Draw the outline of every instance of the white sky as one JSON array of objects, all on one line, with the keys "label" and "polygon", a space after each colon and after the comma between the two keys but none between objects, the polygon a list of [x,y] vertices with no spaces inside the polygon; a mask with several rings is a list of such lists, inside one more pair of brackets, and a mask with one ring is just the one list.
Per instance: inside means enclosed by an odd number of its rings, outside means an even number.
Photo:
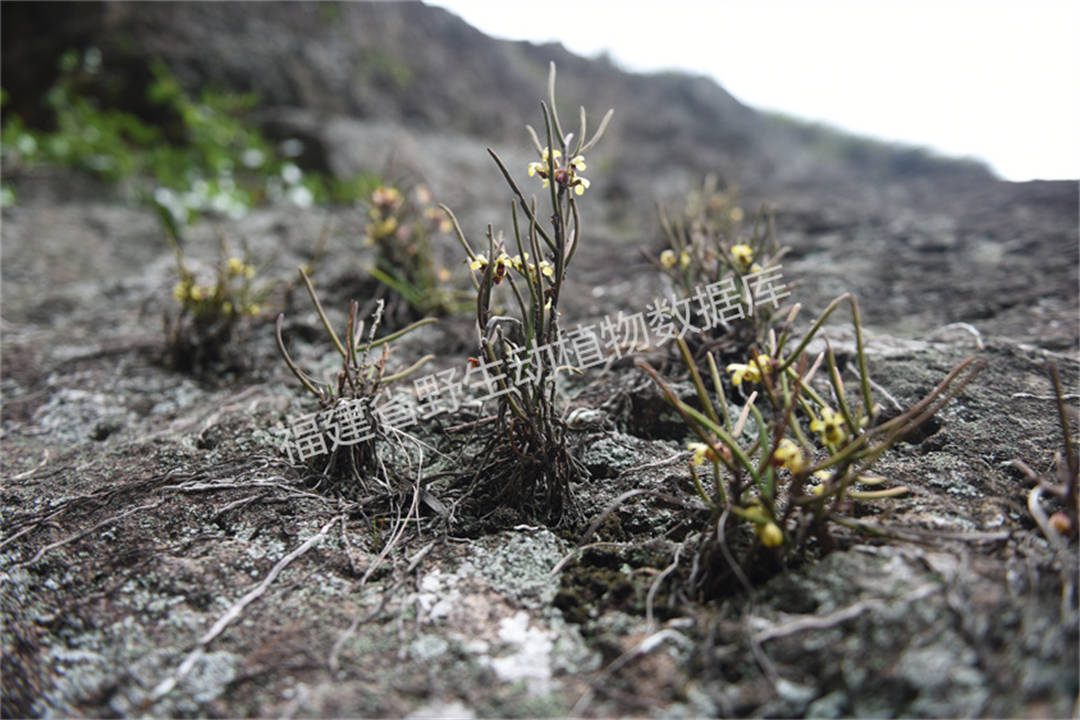
[{"label": "white sky", "polygon": [[511,0],[436,0],[441,5],[493,37],[539,42],[558,41],[574,53],[592,57],[605,50],[624,69],[643,72],[674,68],[710,76],[742,102],[870,136],[920,145],[947,155],[974,157],[986,161],[1000,175],[1011,180],[1080,178],[1080,0],[704,0],[548,0],[526,4]]}]

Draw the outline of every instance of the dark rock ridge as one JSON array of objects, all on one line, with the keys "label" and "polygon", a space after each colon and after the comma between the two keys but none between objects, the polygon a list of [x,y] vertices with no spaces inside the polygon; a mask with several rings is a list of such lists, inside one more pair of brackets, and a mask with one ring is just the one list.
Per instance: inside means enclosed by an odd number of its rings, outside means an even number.
[{"label": "dark rock ridge", "polygon": [[524,122],[536,123],[538,94],[544,90],[548,61],[557,62],[562,116],[567,125],[577,125],[577,105],[584,104],[598,118],[609,107],[618,108],[603,155],[611,161],[610,174],[631,185],[655,185],[657,179],[720,172],[727,181],[756,186],[842,179],[854,182],[926,176],[971,181],[991,178],[989,171],[977,162],[939,159],[922,150],[863,140],[821,127],[763,114],[742,104],[709,79],[673,73],[646,75],[628,73],[605,59],[590,60],[569,53],[562,46],[493,40],[447,11],[417,3],[107,3],[40,4],[4,2],[3,85],[12,96],[9,108],[45,123],[37,94],[45,91],[55,74],[55,58],[64,48],[97,46],[115,75],[102,78],[102,89],[139,112],[151,113],[142,92],[148,58],[163,58],[189,89],[212,85],[256,91],[267,108],[304,108],[320,115],[394,121],[417,131],[448,131],[495,140],[519,137]]}]

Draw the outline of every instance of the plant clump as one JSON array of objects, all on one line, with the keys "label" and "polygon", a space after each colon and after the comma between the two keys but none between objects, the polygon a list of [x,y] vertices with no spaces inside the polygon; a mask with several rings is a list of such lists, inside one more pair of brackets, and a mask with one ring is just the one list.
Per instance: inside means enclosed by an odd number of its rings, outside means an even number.
[{"label": "plant clump", "polygon": [[375,264],[367,269],[378,280],[405,302],[401,310],[388,304],[387,313],[393,316],[421,317],[430,315],[441,316],[456,313],[469,307],[460,293],[449,286],[451,275],[448,269],[440,265],[431,241],[433,235],[451,232],[453,228],[451,221],[432,201],[431,192],[423,185],[416,185],[411,191],[403,192],[393,185],[379,185],[369,196],[369,221],[365,231],[365,242],[376,250]]},{"label": "plant clump", "polygon": [[684,210],[677,214],[659,206],[659,220],[664,239],[662,248],[655,256],[646,252],[646,257],[670,282],[675,291],[696,301],[696,322],[702,331],[688,340],[698,358],[708,349],[727,354],[754,342],[760,342],[773,323],[777,306],[769,292],[780,278],[781,260],[786,251],[777,244],[771,212],[763,207],[748,229],[747,214],[738,203],[739,189],[718,190],[716,176],[707,176],[700,191],[689,194]]},{"label": "plant clump", "polygon": [[386,466],[379,461],[377,442],[382,441],[395,442],[395,410],[400,409],[398,400],[392,399],[376,407],[377,400],[388,393],[393,382],[406,378],[434,357],[428,354],[400,372],[388,373],[386,367],[391,352],[390,343],[435,320],[427,317],[393,333],[377,337],[384,303],[378,303],[369,325],[359,318],[359,304],[351,301],[344,342],[331,324],[307,273],[300,267],[299,274],[327,335],[341,359],[341,368],[334,378],[320,381],[300,368],[288,350],[283,335],[284,314],[277,315],[276,340],[280,355],[296,379],[317,401],[319,409],[290,420],[283,446],[290,459],[318,467],[320,476],[332,479],[335,489],[349,494],[371,489],[373,482],[389,493],[394,489],[393,478]]},{"label": "plant clump", "polygon": [[[749,393],[739,410],[729,404],[724,378],[712,352],[705,356],[713,392],[709,392],[686,341],[679,337],[677,345],[697,392],[698,407],[679,398],[664,378],[646,362],[639,361],[698,439],[689,444],[688,468],[695,489],[710,517],[699,537],[701,554],[712,556],[715,562],[695,563],[689,582],[695,591],[715,591],[721,581],[732,574],[745,580],[744,566],[762,557],[739,531],[750,527],[757,546],[776,562],[813,544],[827,552],[836,546],[832,528],[835,524],[859,531],[879,532],[850,515],[851,503],[895,497],[908,491],[902,486],[880,488],[887,480],[869,472],[880,455],[929,419],[976,376],[984,364],[969,358],[957,366],[922,400],[887,421],[872,392],[857,302],[849,293],[834,300],[799,339],[793,329],[800,307],[793,307],[779,332],[771,329],[762,347],[751,346],[744,361],[725,366],[732,392]],[[830,315],[845,301],[850,307],[856,343],[856,392],[846,387],[829,343],[812,361],[805,351]],[[823,388],[813,382],[820,369],[826,377]],[[731,549],[739,543],[747,551],[739,558]]]},{"label": "plant clump", "polygon": [[[483,449],[470,469],[474,485],[497,504],[516,508],[527,516],[557,523],[578,516],[571,494],[571,483],[586,472],[570,451],[565,411],[557,400],[557,374],[579,369],[585,336],[560,331],[560,301],[569,266],[584,237],[579,201],[589,187],[585,154],[598,143],[612,114],[610,110],[588,140],[586,112],[581,108],[579,133],[565,133],[555,107],[555,64],[551,64],[547,103],[541,102],[545,136],[543,143],[533,127],[527,126],[538,157],[526,167],[528,176],[539,179],[550,211],[542,211],[535,196],[527,197],[496,152],[488,150],[511,190],[511,239],[488,225],[485,246],[479,249],[469,242],[452,212],[445,206],[472,272],[479,343],[476,357],[470,358],[465,385],[483,390],[481,401],[495,400],[496,408]],[[507,309],[496,302],[501,295]]]},{"label": "plant clump", "polygon": [[242,256],[231,255],[224,234],[219,237],[218,260],[211,274],[197,272],[187,263],[181,245],[171,231],[166,233],[176,259],[177,280],[172,292],[177,308],[164,314],[167,363],[177,370],[198,372],[220,368],[243,370],[246,363],[234,340],[239,325],[244,321],[261,316],[264,300],[273,288],[273,283],[256,281],[257,270],[246,248]]},{"label": "plant clump", "polygon": [[1070,418],[1077,419],[1077,411],[1067,406],[1057,366],[1053,361],[1047,361],[1047,370],[1053,387],[1056,410],[1063,437],[1062,449],[1055,454],[1052,473],[1041,475],[1020,460],[1013,460],[1012,464],[1020,470],[1031,485],[1027,499],[1029,511],[1041,531],[1056,551],[1063,551],[1078,537],[1078,518],[1080,514],[1080,500],[1077,495],[1080,484],[1080,458],[1070,425]]}]

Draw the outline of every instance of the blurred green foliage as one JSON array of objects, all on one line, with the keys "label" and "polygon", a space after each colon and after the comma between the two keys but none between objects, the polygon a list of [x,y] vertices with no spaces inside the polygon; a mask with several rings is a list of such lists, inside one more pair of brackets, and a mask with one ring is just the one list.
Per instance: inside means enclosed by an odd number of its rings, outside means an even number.
[{"label": "blurred green foliage", "polygon": [[[46,101],[56,118],[56,130],[44,131],[28,128],[19,116],[9,115],[0,134],[0,150],[5,168],[51,164],[83,170],[110,182],[133,182],[137,195],[169,211],[179,223],[187,223],[206,211],[239,219],[257,204],[286,202],[302,208],[318,204],[349,203],[368,196],[382,181],[376,174],[362,174],[343,180],[303,171],[294,161],[304,151],[302,142],[293,138],[276,145],[265,139],[249,118],[258,101],[254,94],[206,89],[193,98],[160,60],[151,64],[153,79],[146,92],[151,103],[179,119],[180,133],[145,121],[130,112],[108,107],[81,90],[102,68],[101,53],[92,47],[85,52],[69,51],[60,58],[60,79],[46,94]],[[14,192],[6,184],[2,194],[5,205],[15,202]]]}]

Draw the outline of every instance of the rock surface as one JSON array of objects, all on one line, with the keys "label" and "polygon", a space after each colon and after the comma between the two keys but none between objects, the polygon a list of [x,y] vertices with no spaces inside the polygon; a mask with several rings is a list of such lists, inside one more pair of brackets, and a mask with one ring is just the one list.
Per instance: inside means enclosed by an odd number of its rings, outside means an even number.
[{"label": "rock surface", "polygon": [[[168,57],[191,83],[218,81],[258,88],[272,108],[267,120],[319,139],[333,173],[394,167],[429,184],[477,236],[488,221],[505,228],[507,195],[483,148],[490,143],[517,169],[529,157],[522,123],[534,121],[549,58],[559,62],[561,96],[597,114],[613,104],[617,113],[584,206],[590,237],[575,259],[564,323],[590,323],[618,310],[641,311],[664,286],[637,250],[659,246],[653,201],[685,192],[709,170],[742,184],[747,205],[772,203],[793,296],[812,315],[845,290],[857,294],[866,324],[872,376],[901,405],[919,401],[960,359],[973,354],[988,366],[921,434],[887,452],[876,469],[910,494],[868,504],[861,515],[895,536],[847,535],[842,549],[757,578],[750,593],[734,584],[709,600],[679,597],[674,580],[652,587],[679,545],[698,532],[680,438],[671,438],[655,389],[630,365],[592,371],[565,389],[582,420],[572,438],[593,478],[574,489],[590,520],[629,490],[651,490],[622,501],[586,542],[604,542],[567,560],[581,531],[465,516],[444,524],[427,508],[422,522],[400,528],[412,492],[376,499],[353,512],[277,453],[272,432],[285,418],[311,409],[276,353],[269,314],[241,337],[252,371],[192,378],[161,365],[161,315],[171,304],[172,258],[150,213],[90,184],[76,194],[56,190],[82,182],[60,171],[16,178],[21,204],[2,210],[3,536],[0,552],[4,716],[132,715],[469,717],[567,715],[754,716],[1068,716],[1076,712],[1078,638],[1076,597],[1061,594],[1077,573],[1075,546],[1056,554],[1029,517],[1024,480],[1011,459],[1046,473],[1063,443],[1043,363],[1054,358],[1070,394],[1079,380],[1077,183],[1004,183],[969,165],[929,161],[878,147],[823,161],[813,132],[774,125],[702,79],[634,76],[553,48],[492,42],[443,12],[418,5],[336,5],[177,4],[88,6],[97,44]],[[297,211],[270,206],[239,220],[207,220],[189,229],[190,253],[212,261],[217,232],[246,241],[272,277],[290,278],[329,222],[328,262],[317,279],[339,327],[347,298],[364,292],[361,209]],[[398,343],[394,363],[434,352],[445,366],[460,365],[471,352],[469,322],[450,320]],[[443,419],[417,430],[431,476],[460,467],[462,446]],[[314,312],[284,299],[298,357],[330,368]],[[828,331],[836,353],[850,355],[851,337],[841,322]],[[244,597],[265,589],[205,644],[200,642]],[[428,491],[451,504],[454,488],[435,477]],[[5,2],[5,88],[10,69]]]}]

